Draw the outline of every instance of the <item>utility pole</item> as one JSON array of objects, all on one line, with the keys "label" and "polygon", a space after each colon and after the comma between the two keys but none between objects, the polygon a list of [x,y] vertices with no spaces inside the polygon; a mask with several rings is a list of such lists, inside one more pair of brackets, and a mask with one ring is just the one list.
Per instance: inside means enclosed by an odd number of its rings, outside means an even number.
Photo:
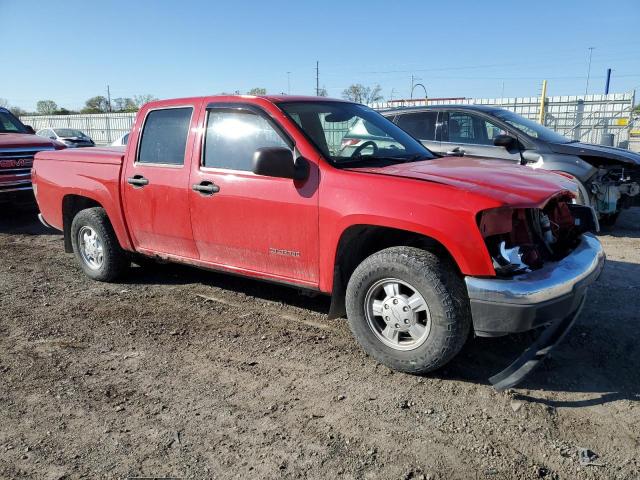
[{"label": "utility pole", "polygon": [[588,93],[589,83],[592,58],[592,53],[595,47],[588,47],[589,51],[588,70],[587,75],[585,93],[585,97]]},{"label": "utility pole", "polygon": [[603,93],[608,94],[609,92],[610,82],[612,70],[613,69],[609,68],[608,67],[606,75],[605,92]]},{"label": "utility pole", "polygon": [[290,96],[291,91],[290,82],[290,76],[291,72],[288,71],[287,74],[287,83],[288,89],[287,87],[287,92]]},{"label": "utility pole", "polygon": [[414,98],[412,97],[414,88],[414,82],[415,78],[413,74],[412,73],[411,77],[410,98],[410,99]]},{"label": "utility pole", "polygon": [[111,112],[112,110],[111,102],[110,89],[109,85],[107,85],[107,91],[108,107],[108,111]]},{"label": "utility pole", "polygon": [[320,96],[319,77],[319,61],[317,61],[316,64],[316,96]]}]

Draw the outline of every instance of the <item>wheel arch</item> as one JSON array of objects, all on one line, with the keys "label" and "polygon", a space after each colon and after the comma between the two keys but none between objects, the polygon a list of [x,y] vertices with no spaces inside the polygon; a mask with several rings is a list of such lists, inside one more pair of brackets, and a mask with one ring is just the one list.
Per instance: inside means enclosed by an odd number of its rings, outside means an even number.
[{"label": "wheel arch", "polygon": [[436,253],[440,257],[445,258],[455,267],[457,275],[462,275],[458,265],[450,251],[438,240],[430,236],[418,232],[391,227],[368,224],[356,224],[348,227],[343,231],[338,242],[334,259],[331,298],[331,304],[329,312],[329,318],[337,318],[346,315],[345,298],[346,286],[355,268],[367,257],[383,249],[396,246],[412,246]]}]

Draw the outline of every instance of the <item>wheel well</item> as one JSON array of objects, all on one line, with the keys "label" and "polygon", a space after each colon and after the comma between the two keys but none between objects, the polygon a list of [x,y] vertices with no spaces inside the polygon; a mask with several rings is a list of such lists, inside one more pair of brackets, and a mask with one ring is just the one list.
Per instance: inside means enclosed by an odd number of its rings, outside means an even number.
[{"label": "wheel well", "polygon": [[367,257],[383,249],[396,246],[410,246],[433,252],[443,258],[447,258],[459,273],[458,267],[452,256],[442,244],[433,238],[417,233],[393,228],[369,225],[354,225],[345,230],[340,239],[335,257],[331,307],[330,306],[329,318],[336,318],[345,315],[345,296],[346,286],[354,270]]},{"label": "wheel well", "polygon": [[89,208],[98,207],[103,207],[99,203],[92,199],[83,196],[75,195],[67,195],[63,198],[62,207],[64,240],[65,251],[68,253],[73,253],[70,231],[71,233],[71,225],[75,216],[81,211]]}]

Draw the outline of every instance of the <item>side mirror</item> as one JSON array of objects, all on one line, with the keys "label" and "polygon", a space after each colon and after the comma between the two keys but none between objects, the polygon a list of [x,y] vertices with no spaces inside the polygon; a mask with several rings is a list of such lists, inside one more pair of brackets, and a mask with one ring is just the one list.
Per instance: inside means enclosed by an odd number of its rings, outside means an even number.
[{"label": "side mirror", "polygon": [[309,166],[308,161],[301,157],[294,160],[293,152],[289,149],[281,147],[264,147],[256,150],[253,157],[253,173],[260,175],[273,177],[286,178],[297,180],[304,180],[308,178],[309,172]]},{"label": "side mirror", "polygon": [[503,134],[496,137],[495,136],[494,142],[493,142],[495,146],[503,147],[507,149],[510,149],[516,146],[517,142],[516,138],[513,137],[509,135],[505,135]]},{"label": "side mirror", "polygon": [[29,125],[25,125],[27,132],[27,133],[31,134],[35,134],[36,133],[33,127]]}]

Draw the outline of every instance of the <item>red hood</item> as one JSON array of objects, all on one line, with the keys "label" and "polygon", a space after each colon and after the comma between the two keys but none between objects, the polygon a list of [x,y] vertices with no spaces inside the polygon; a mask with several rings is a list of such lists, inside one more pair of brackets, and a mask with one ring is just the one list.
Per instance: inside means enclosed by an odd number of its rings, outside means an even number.
[{"label": "red hood", "polygon": [[445,184],[483,195],[512,206],[542,206],[552,197],[560,193],[576,192],[576,184],[564,176],[551,172],[498,160],[489,160],[471,157],[444,157],[433,160],[406,163],[383,167],[352,168],[348,170],[418,179]]},{"label": "red hood", "polygon": [[0,134],[0,149],[8,148],[51,147],[64,148],[64,145],[46,138],[45,138],[32,134],[1,133]]}]

